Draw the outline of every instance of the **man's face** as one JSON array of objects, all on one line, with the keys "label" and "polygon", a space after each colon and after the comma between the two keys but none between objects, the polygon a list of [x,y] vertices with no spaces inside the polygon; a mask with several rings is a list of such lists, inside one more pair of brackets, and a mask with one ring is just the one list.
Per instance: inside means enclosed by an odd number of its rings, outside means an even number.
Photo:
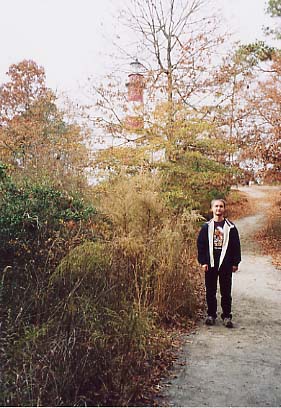
[{"label": "man's face", "polygon": [[213,204],[212,209],[213,215],[219,217],[225,216],[224,215],[225,211],[225,207],[223,202],[219,200],[216,200]]}]

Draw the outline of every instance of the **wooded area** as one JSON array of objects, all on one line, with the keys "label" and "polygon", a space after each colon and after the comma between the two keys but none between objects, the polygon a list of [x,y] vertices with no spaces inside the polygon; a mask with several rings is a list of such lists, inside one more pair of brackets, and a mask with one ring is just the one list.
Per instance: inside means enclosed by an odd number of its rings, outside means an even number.
[{"label": "wooded area", "polygon": [[[122,15],[125,26],[139,36],[142,51],[144,104],[131,104],[133,110],[128,112],[128,90],[122,77],[113,74],[101,84],[87,84],[93,103],[76,110],[74,116],[70,106],[60,104],[56,93],[47,87],[44,68],[31,60],[16,62],[7,69],[7,81],[0,86],[0,227],[1,246],[0,311],[1,405],[6,406],[33,405],[44,406],[131,405],[140,402],[154,367],[161,368],[161,360],[172,341],[167,328],[196,317],[202,302],[202,278],[197,266],[195,242],[199,225],[208,215],[210,200],[216,197],[228,198],[231,187],[240,183],[259,182],[277,184],[281,181],[280,111],[281,107],[281,51],[261,41],[229,47],[230,37],[225,36],[216,17],[208,15],[207,1],[201,0],[168,0],[131,0],[131,6]],[[268,12],[277,22],[281,16],[281,1],[268,0]],[[140,119],[136,127],[128,128],[128,114]],[[268,35],[281,35],[273,23],[267,30]],[[99,145],[99,149],[91,149],[92,144]]]}]

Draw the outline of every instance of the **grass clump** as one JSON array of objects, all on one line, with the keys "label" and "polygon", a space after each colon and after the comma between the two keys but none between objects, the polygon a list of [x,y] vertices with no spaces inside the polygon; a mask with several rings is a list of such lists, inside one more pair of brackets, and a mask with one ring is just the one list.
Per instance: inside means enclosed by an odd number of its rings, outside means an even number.
[{"label": "grass clump", "polygon": [[196,254],[195,239],[197,229],[198,213],[187,211],[174,213],[171,208],[165,205],[165,200],[161,193],[161,179],[142,175],[134,177],[118,180],[107,191],[102,200],[101,209],[112,222],[114,233],[111,242],[114,261],[112,266],[120,280],[126,285],[128,291],[137,304],[139,310],[149,309],[154,311],[159,318],[166,320],[173,319],[177,316],[192,316],[195,312],[198,301],[196,288],[201,279],[196,272],[195,259]]}]

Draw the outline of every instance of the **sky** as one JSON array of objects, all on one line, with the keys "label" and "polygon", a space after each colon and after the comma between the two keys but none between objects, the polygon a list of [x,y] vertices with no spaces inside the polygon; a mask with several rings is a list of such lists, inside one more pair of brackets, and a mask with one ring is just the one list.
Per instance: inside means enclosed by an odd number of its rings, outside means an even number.
[{"label": "sky", "polygon": [[[123,33],[118,20],[118,8],[123,6],[124,0],[0,0],[0,84],[6,80],[5,73],[11,64],[19,62],[24,59],[31,59],[45,68],[48,87],[71,97],[78,93],[82,86],[90,76],[100,76],[110,71],[112,61],[108,56],[113,48],[113,42],[118,33]],[[265,13],[266,0],[214,0],[216,5],[214,11],[219,13],[220,7],[225,27],[234,33],[234,38],[243,42],[249,42],[262,38],[262,27],[269,20]]]}]

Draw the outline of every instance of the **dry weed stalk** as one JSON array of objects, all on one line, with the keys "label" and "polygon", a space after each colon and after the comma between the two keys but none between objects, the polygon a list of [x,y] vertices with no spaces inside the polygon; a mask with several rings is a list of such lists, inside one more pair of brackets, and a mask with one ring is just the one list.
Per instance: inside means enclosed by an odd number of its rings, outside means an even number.
[{"label": "dry weed stalk", "polygon": [[112,220],[114,232],[112,244],[114,249],[113,256],[116,272],[124,282],[135,301],[140,312],[147,309],[153,310],[161,319],[178,315],[192,315],[196,309],[196,299],[194,295],[199,278],[195,270],[195,250],[196,223],[200,216],[195,212],[185,212],[177,214],[167,207],[161,193],[161,178],[154,176],[143,174],[128,178],[121,178],[109,187],[101,203],[101,210]]}]

